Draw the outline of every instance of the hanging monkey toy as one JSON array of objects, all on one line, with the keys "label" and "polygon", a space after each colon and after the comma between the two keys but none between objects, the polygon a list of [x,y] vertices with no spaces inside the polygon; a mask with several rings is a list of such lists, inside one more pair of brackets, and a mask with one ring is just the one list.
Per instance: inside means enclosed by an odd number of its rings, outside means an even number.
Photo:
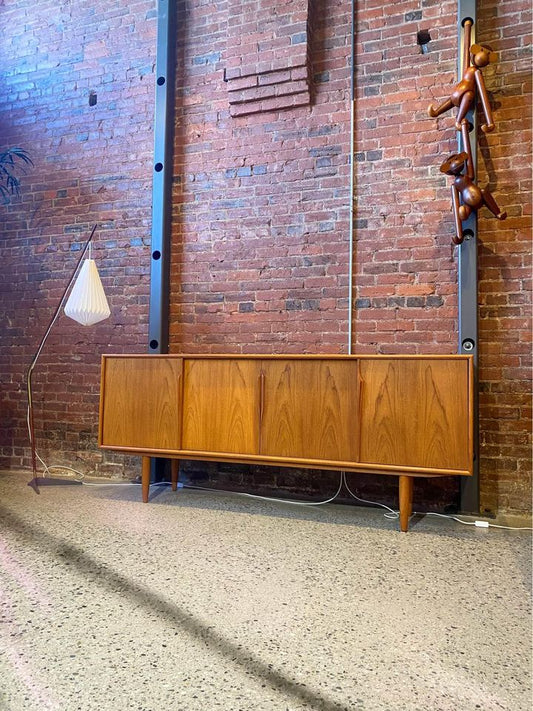
[{"label": "hanging monkey toy", "polygon": [[463,73],[461,81],[455,86],[450,97],[438,106],[431,104],[428,108],[429,117],[437,117],[454,106],[458,107],[455,125],[457,131],[461,130],[461,124],[467,113],[474,106],[476,86],[478,89],[486,123],[481,125],[481,129],[485,134],[493,131],[495,127],[481,69],[495,59],[495,54],[490,46],[475,44],[470,47],[470,41],[472,24],[472,20],[466,20],[465,25],[463,64]]},{"label": "hanging monkey toy", "polygon": [[[463,144],[467,151],[452,155],[440,166],[440,171],[455,178],[451,187],[452,203],[455,222],[455,234],[452,240],[454,244],[461,244],[464,239],[462,224],[473,212],[478,210],[484,205],[500,220],[506,219],[507,213],[501,211],[494,198],[488,188],[481,189],[474,182],[474,167],[469,136],[469,121],[463,120],[461,124],[461,129]],[[462,170],[466,167],[466,173],[462,175]]]}]

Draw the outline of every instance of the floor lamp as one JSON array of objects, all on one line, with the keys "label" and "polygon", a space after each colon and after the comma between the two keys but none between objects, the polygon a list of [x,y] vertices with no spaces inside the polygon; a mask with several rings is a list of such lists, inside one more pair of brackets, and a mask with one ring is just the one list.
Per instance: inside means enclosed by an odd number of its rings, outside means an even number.
[{"label": "floor lamp", "polygon": [[[49,324],[44,334],[28,369],[26,378],[27,388],[27,423],[31,452],[33,479],[28,483],[38,494],[37,461],[38,457],[36,449],[34,423],[34,413],[31,381],[34,369],[48,337],[64,306],[65,315],[85,326],[93,325],[109,317],[110,310],[95,263],[91,256],[91,243],[98,225],[94,225],[89,237],[85,243],[75,268]],[[88,258],[81,264],[88,250],[89,254]],[[72,289],[67,298],[71,285]]]}]

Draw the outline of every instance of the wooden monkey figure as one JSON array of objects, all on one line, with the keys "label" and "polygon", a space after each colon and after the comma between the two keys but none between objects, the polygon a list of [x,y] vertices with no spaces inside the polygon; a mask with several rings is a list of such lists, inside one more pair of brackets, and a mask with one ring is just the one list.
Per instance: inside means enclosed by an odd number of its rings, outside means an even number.
[{"label": "wooden monkey figure", "polygon": [[[474,167],[469,136],[469,121],[463,120],[461,124],[461,129],[465,151],[458,154],[451,155],[440,167],[440,171],[455,178],[451,187],[452,203],[455,222],[455,234],[452,240],[454,244],[461,244],[464,238],[462,224],[472,213],[484,205],[500,220],[506,219],[507,213],[501,211],[494,198],[488,188],[481,189],[474,182]],[[466,174],[461,173],[466,166]]]},{"label": "wooden monkey figure", "polygon": [[450,97],[437,106],[431,104],[428,108],[429,117],[436,117],[449,110],[454,106],[458,108],[455,125],[457,130],[461,130],[461,124],[467,113],[474,106],[476,88],[477,86],[486,122],[480,126],[484,133],[492,132],[495,127],[481,69],[493,61],[495,56],[491,48],[487,45],[470,44],[472,21],[467,19],[465,26],[463,61],[463,73],[461,81],[455,86]]}]

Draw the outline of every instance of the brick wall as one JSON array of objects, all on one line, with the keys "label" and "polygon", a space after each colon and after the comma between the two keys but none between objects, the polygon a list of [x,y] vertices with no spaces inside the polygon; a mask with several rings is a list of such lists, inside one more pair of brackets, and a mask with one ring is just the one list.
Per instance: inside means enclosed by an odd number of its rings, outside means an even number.
[{"label": "brick wall", "polygon": [[[57,3],[40,0],[17,0],[2,8],[0,56],[0,146],[24,146],[35,165],[22,176],[22,193],[6,206],[0,206],[2,274],[0,298],[1,465],[16,467],[29,464],[25,416],[25,373],[93,225],[98,222],[93,251],[111,307],[112,319],[89,330],[62,316],[52,332],[34,374],[35,422],[39,451],[49,463],[69,463],[86,472],[97,466],[100,472],[121,471],[120,458],[103,458],[96,448],[100,352],[146,350],[149,277],[152,137],[156,17],[152,0],[115,4],[87,2]],[[96,105],[89,106],[89,94],[96,93]]]},{"label": "brick wall", "polygon": [[[349,5],[340,1],[315,4],[314,51],[308,73],[313,74],[314,103],[291,109],[283,95],[251,115],[233,116],[228,87],[236,70],[227,3],[214,6],[188,1],[186,14],[179,19],[181,51],[176,110],[176,157],[174,235],[172,260],[171,339],[172,349],[263,352],[337,352],[346,350],[347,297],[347,262],[349,215],[349,127],[350,113],[347,57],[350,50]],[[263,67],[255,57],[239,69],[246,76],[264,69],[281,73],[281,65],[272,65],[268,53]],[[275,26],[273,39],[295,36],[292,14],[287,27]],[[299,23],[305,28],[308,3],[293,2],[302,11]],[[258,12],[272,11],[275,2],[256,2]],[[301,41],[294,45],[298,66],[302,61]]]},{"label": "brick wall", "polygon": [[[270,0],[212,2],[180,2],[171,278],[171,350],[195,352],[348,352],[350,55],[351,8],[345,0],[286,3],[269,41],[267,31],[277,5]],[[101,224],[95,250],[111,304],[113,318],[90,332],[59,322],[36,379],[41,445],[102,467],[95,446],[99,351],[145,351],[149,260],[151,135],[155,46],[154,3],[129,3],[111,11],[83,2],[52,12],[50,3],[18,0],[1,18],[4,40],[0,120],[8,143],[27,146],[36,162],[20,196],[2,214],[7,277],[2,293],[3,324],[2,389],[4,463],[28,464],[20,383],[27,364],[85,234],[96,220]],[[355,146],[354,352],[453,353],[457,347],[457,252],[451,245],[450,181],[438,171],[442,158],[455,150],[455,133],[449,113],[437,120],[427,117],[427,104],[446,97],[456,73],[456,2],[432,0],[386,3],[369,0],[357,3]],[[480,221],[480,274],[481,480],[483,509],[520,511],[530,509],[529,311],[530,197],[530,79],[528,3],[479,1],[479,36],[497,50],[500,62],[485,71],[497,130],[480,142],[480,183],[488,182],[510,217],[502,224],[483,210]],[[325,495],[336,488],[335,475],[272,469],[186,465],[190,475],[204,474],[237,487]],[[245,6],[256,22],[265,63],[283,47],[284,67],[265,66],[251,42],[240,56],[231,38],[235,27],[232,9]],[[417,482],[416,499],[441,508],[457,501],[457,481]],[[395,479],[354,477],[352,484],[361,495],[395,503]],[[307,61],[303,105],[288,104],[286,71]],[[259,93],[238,95],[236,68],[246,58]],[[278,94],[243,117],[235,108],[263,98],[262,86],[277,86]],[[432,38],[428,55],[420,54],[415,34],[428,28]],[[79,362],[89,366],[81,380],[70,368]],[[88,107],[89,91],[97,91],[97,106]]]},{"label": "brick wall", "polygon": [[[236,65],[234,46],[228,47],[228,5],[213,7],[191,0],[181,21],[181,49],[176,111],[177,126],[171,313],[171,350],[226,352],[347,352],[347,309],[349,249],[348,197],[350,8],[348,2],[314,3],[313,37],[308,39],[311,50],[312,104],[291,109],[261,110],[243,118],[233,114],[225,83]],[[456,2],[399,2],[388,5],[370,0],[357,3],[356,34],[355,184],[356,190],[354,277],[355,292],[354,351],[372,353],[454,353],[457,348],[457,250],[451,245],[452,223],[448,178],[438,171],[442,160],[456,149],[456,134],[449,114],[437,120],[427,118],[427,104],[444,99],[455,80],[457,55]],[[523,281],[527,254],[527,163],[511,156],[524,153],[525,135],[515,136],[504,127],[507,139],[496,139],[497,132],[487,140],[505,143],[507,174],[492,188],[502,203],[513,190],[519,165],[521,172],[520,222],[501,224],[484,213],[480,223],[482,291],[480,363],[482,422],[487,424],[482,436],[481,465],[482,508],[528,510],[530,485],[527,475],[528,389],[527,344],[520,345],[521,355],[506,353],[498,334],[512,327],[503,340],[510,345],[526,338],[528,293]],[[498,90],[512,108],[520,91],[522,108],[531,100],[523,77],[510,78],[501,69],[523,63],[528,27],[525,2],[496,9],[495,3],[480,2],[479,23],[507,64],[489,68],[487,76],[497,123],[501,120]],[[258,486],[318,493],[336,486],[331,474],[310,476],[296,472],[222,469],[215,473],[234,487]],[[417,483],[423,498],[443,506],[457,501],[457,482]],[[507,257],[519,250],[521,255],[499,261],[498,296],[484,278],[489,240]],[[358,477],[363,491],[393,502],[395,484]],[[431,31],[430,53],[421,55],[415,39],[420,29]],[[524,131],[530,126],[526,110],[521,112]],[[256,0],[257,11],[262,13],[269,2]],[[509,453],[516,446],[517,460]]]},{"label": "brick wall", "polygon": [[[426,118],[428,100],[439,102],[446,98],[456,75],[456,2],[397,3],[388,7],[370,2],[358,4],[358,94],[357,129],[358,165],[357,317],[356,322],[358,351],[369,347],[386,352],[455,352],[457,337],[457,251],[449,246],[453,225],[450,211],[449,180],[437,170],[444,156],[455,151],[455,133],[449,112],[438,119]],[[482,510],[530,510],[531,497],[530,266],[531,244],[531,16],[527,2],[501,3],[482,0],[478,4],[478,41],[489,43],[498,54],[498,62],[484,71],[496,125],[495,133],[479,137],[478,168],[480,186],[489,183],[491,190],[510,215],[505,223],[498,222],[485,208],[480,212],[479,227],[480,310],[479,353],[480,403],[480,478]],[[432,38],[427,55],[413,53],[413,40],[417,29],[429,29]],[[374,162],[363,161],[370,150],[378,159]]]},{"label": "brick wall", "polygon": [[[456,52],[456,2],[425,3],[399,2],[386,6],[382,3],[366,2],[357,4],[357,83],[356,136],[357,214],[356,279],[357,293],[355,325],[358,350],[365,352],[452,353],[457,350],[457,262],[451,239],[450,201],[446,178],[438,170],[443,157],[454,150],[455,132],[450,118],[438,121],[427,118],[427,106],[435,97],[443,98],[455,76]],[[417,31],[428,28],[432,37],[429,54],[422,54],[417,44]]]},{"label": "brick wall", "polygon": [[483,18],[477,40],[490,44],[498,53],[498,62],[486,68],[486,79],[495,113],[496,130],[480,140],[478,159],[479,183],[488,184],[508,214],[507,220],[499,224],[486,210],[480,214],[479,229],[482,242],[479,255],[480,279],[480,425],[482,484],[482,505],[493,510],[520,510],[531,506],[531,146],[531,4],[521,2],[499,3],[492,0],[481,0],[479,12]]}]

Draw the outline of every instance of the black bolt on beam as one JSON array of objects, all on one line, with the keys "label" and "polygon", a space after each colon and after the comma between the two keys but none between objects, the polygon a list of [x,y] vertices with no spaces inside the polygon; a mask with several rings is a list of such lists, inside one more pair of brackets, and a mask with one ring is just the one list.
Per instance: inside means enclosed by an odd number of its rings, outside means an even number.
[{"label": "black bolt on beam", "polygon": [[[458,248],[458,297],[459,317],[458,321],[459,339],[458,349],[459,353],[474,355],[474,462],[473,475],[469,477],[461,477],[460,508],[463,513],[479,513],[479,425],[478,392],[478,271],[477,259],[478,253],[477,214],[475,210],[463,224],[464,241]],[[471,44],[475,43],[477,16],[477,0],[458,0],[458,78],[462,79],[463,63],[462,51],[465,21],[469,19],[473,22]],[[470,134],[474,166],[477,170],[477,125],[475,106],[466,116],[472,127]],[[461,136],[458,132],[458,150],[463,151]]]}]

